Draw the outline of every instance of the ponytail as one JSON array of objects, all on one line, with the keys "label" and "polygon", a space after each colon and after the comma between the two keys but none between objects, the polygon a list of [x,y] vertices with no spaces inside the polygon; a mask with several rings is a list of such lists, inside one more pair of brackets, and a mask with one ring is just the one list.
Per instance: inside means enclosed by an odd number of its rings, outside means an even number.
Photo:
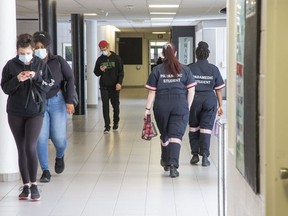
[{"label": "ponytail", "polygon": [[180,72],[181,68],[181,64],[180,63],[176,57],[175,54],[176,54],[176,50],[174,45],[170,43],[166,43],[163,47],[162,53],[164,57],[164,61],[163,61],[165,72],[168,74],[173,74],[174,77],[178,77],[177,76]]}]

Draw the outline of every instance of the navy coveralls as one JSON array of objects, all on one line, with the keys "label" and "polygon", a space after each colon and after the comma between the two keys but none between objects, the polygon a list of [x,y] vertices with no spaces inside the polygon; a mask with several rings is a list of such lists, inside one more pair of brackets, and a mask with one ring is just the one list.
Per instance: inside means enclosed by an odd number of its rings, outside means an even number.
[{"label": "navy coveralls", "polygon": [[181,140],[185,132],[189,117],[189,110],[187,98],[187,89],[194,87],[196,83],[190,70],[187,66],[182,65],[181,73],[176,77],[171,74],[166,74],[164,70],[164,64],[161,64],[154,67],[149,77],[145,87],[149,90],[156,91],[156,94],[153,108],[155,120],[160,133],[161,144],[161,158],[166,165],[174,165],[175,167],[179,167],[179,163],[180,143],[171,142],[171,138],[176,138]]},{"label": "navy coveralls", "polygon": [[191,152],[194,155],[200,154],[201,155],[205,154],[208,157],[210,154],[210,140],[213,127],[216,115],[217,109],[217,98],[214,91],[223,88],[225,85],[219,70],[215,65],[211,64],[206,60],[198,60],[197,62],[189,65],[188,66],[191,70],[198,85],[195,88],[195,94],[193,102],[190,110],[189,123],[190,128],[189,133],[189,137]]}]

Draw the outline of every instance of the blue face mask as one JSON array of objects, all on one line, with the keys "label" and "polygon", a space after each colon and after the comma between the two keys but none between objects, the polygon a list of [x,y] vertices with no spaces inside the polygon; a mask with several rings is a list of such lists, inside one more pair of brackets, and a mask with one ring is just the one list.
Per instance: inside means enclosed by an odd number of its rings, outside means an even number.
[{"label": "blue face mask", "polygon": [[19,60],[23,62],[25,64],[29,63],[32,59],[33,57],[33,55],[31,54],[27,54],[29,55],[19,55]]},{"label": "blue face mask", "polygon": [[35,55],[42,59],[44,59],[47,55],[47,51],[44,47],[43,49],[36,49],[34,53]]}]

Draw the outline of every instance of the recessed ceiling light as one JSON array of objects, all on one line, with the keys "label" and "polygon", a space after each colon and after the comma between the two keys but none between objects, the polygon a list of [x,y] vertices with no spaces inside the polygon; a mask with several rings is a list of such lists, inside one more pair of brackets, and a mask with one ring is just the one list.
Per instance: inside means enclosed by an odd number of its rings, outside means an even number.
[{"label": "recessed ceiling light", "polygon": [[174,15],[177,13],[175,12],[150,12],[151,15]]},{"label": "recessed ceiling light", "polygon": [[156,5],[149,5],[149,8],[177,8],[180,6],[178,5],[158,5],[154,4]]}]

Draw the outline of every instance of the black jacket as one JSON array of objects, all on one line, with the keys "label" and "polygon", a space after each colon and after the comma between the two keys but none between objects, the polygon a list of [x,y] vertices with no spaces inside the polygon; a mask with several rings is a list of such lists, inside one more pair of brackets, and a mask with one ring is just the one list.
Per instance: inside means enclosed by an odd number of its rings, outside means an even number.
[{"label": "black jacket", "polygon": [[49,53],[48,59],[47,63],[51,72],[55,82],[49,92],[48,91],[46,97],[47,99],[51,98],[56,95],[59,91],[59,90],[63,88],[63,80],[67,81],[67,92],[65,100],[67,104],[73,104],[74,88],[74,75],[71,68],[64,58],[58,55],[52,55]]},{"label": "black jacket", "polygon": [[[25,65],[19,60],[18,55],[7,62],[3,69],[2,73],[1,86],[4,93],[8,95],[7,104],[6,110],[8,114],[24,117],[32,117],[44,114],[44,101],[46,97],[46,94],[54,84],[54,80],[50,71],[46,63],[41,59],[35,56],[34,55],[30,65]],[[27,70],[34,71],[35,75],[33,79],[29,79],[23,82],[18,82],[17,75],[21,72]]]},{"label": "black jacket", "polygon": [[[118,83],[122,85],[123,80],[124,76],[123,64],[121,58],[115,53],[111,51],[110,50],[111,54],[109,57],[107,56],[102,55],[97,59],[94,70],[94,74],[97,76],[100,76],[100,88],[103,87],[111,88],[115,89],[116,84]],[[104,72],[100,70],[100,65],[104,65],[108,67],[107,68]]]}]

